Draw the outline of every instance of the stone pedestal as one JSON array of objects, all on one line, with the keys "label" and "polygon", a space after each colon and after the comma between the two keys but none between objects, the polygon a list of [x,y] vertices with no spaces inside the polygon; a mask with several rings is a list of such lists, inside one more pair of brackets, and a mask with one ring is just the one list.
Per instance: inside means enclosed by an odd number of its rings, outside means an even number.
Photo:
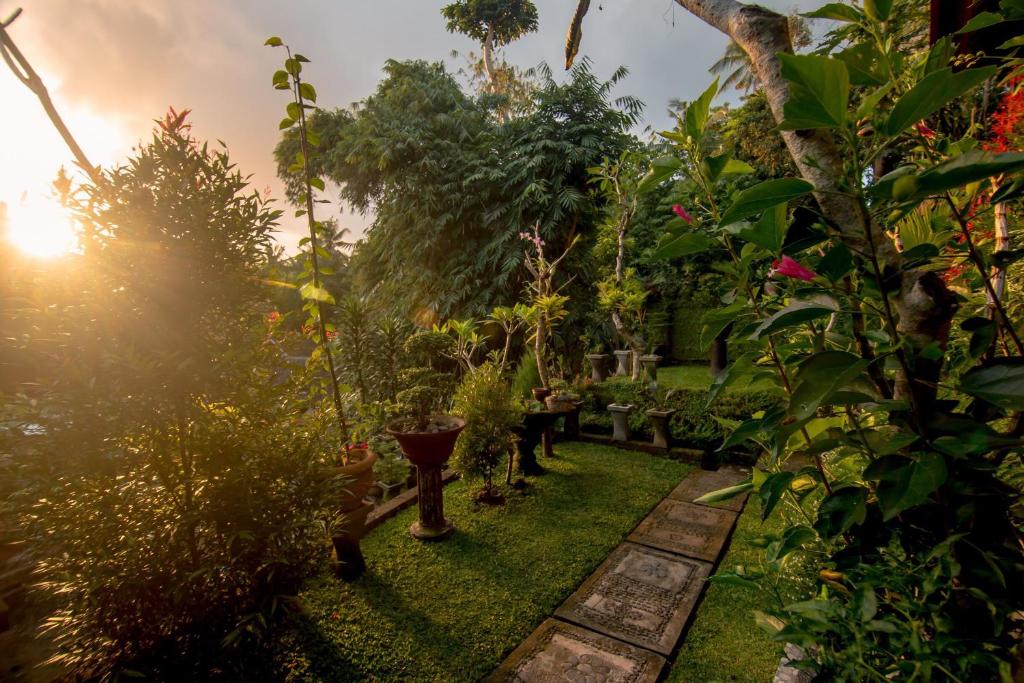
[{"label": "stone pedestal", "polygon": [[631,362],[632,351],[628,350],[615,350],[613,353],[616,360],[615,376],[631,376],[632,373]]},{"label": "stone pedestal", "polygon": [[677,411],[673,410],[658,410],[652,409],[645,412],[652,427],[653,432],[652,443],[655,447],[669,449],[671,444],[671,437],[670,422],[672,415]]},{"label": "stone pedestal", "polygon": [[345,580],[352,580],[358,578],[366,570],[366,564],[359,543],[365,532],[366,517],[373,508],[373,504],[364,503],[344,513],[344,527],[331,538],[335,551],[337,561],[336,570],[339,576]]},{"label": "stone pedestal", "polygon": [[628,418],[633,409],[633,405],[624,405],[610,404],[607,408],[611,414],[613,423],[613,430],[612,441],[628,441],[630,438],[630,430]]},{"label": "stone pedestal", "polygon": [[648,386],[653,393],[657,388],[657,369],[658,365],[663,358],[659,355],[654,354],[640,355],[640,359],[641,366],[648,382]]},{"label": "stone pedestal", "polygon": [[535,476],[543,473],[544,469],[537,461],[535,450],[542,440],[544,432],[549,429],[559,415],[547,411],[524,413],[522,424],[515,426],[512,430],[518,437],[516,444],[519,462],[518,466],[520,473],[526,476]]},{"label": "stone pedestal", "polygon": [[454,532],[454,526],[444,515],[443,508],[442,475],[440,466],[417,466],[419,520],[410,525],[410,534],[419,540],[430,541],[440,540],[446,538]]},{"label": "stone pedestal", "polygon": [[609,358],[608,354],[587,354],[586,357],[591,364],[591,378],[593,382],[601,382],[605,380],[607,375],[607,369]]}]

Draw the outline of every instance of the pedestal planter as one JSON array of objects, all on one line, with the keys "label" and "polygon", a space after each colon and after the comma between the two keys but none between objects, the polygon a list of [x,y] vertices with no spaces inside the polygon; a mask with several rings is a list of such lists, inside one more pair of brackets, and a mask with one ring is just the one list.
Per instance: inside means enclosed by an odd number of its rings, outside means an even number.
[{"label": "pedestal planter", "polygon": [[605,380],[607,375],[608,364],[609,358],[608,354],[587,354],[586,357],[591,365],[591,378],[593,382],[601,382]]},{"label": "pedestal planter", "polygon": [[340,510],[344,516],[344,528],[332,536],[338,563],[338,574],[347,581],[356,578],[364,572],[366,566],[359,544],[365,532],[365,518],[373,506],[365,503],[364,499],[375,482],[373,466],[376,461],[376,455],[365,449],[353,449],[347,453],[350,464],[335,468],[335,473],[345,478],[345,486],[340,503]]},{"label": "pedestal planter", "polygon": [[533,476],[541,474],[545,471],[537,461],[535,450],[542,439],[542,435],[557,419],[560,415],[546,411],[524,413],[522,424],[514,427],[512,431],[517,435],[518,439],[516,445],[519,462],[518,466],[520,473],[526,476]]},{"label": "pedestal planter", "polygon": [[644,373],[648,381],[650,390],[654,392],[657,388],[657,369],[658,365],[663,358],[655,354],[640,355],[640,362]]},{"label": "pedestal planter", "polygon": [[454,530],[452,523],[444,517],[441,469],[453,452],[457,438],[466,425],[464,419],[452,416],[432,416],[429,421],[436,425],[434,431],[419,432],[407,431],[403,420],[395,421],[388,425],[387,430],[399,443],[405,456],[417,467],[417,477],[419,520],[410,526],[410,534],[420,540],[440,540],[449,536]]},{"label": "pedestal planter", "polygon": [[628,350],[615,350],[613,353],[616,360],[615,376],[631,376],[632,373],[631,362],[632,351]]},{"label": "pedestal planter", "polygon": [[578,440],[580,435],[580,414],[583,401],[575,401],[572,405],[572,409],[565,413],[563,424],[563,437],[567,440]]},{"label": "pedestal planter", "polygon": [[653,431],[652,443],[655,447],[669,449],[671,444],[670,419],[676,410],[660,410],[653,409],[645,411]]},{"label": "pedestal planter", "polygon": [[628,441],[630,437],[630,430],[628,418],[633,409],[633,405],[625,405],[611,404],[606,407],[611,414],[613,423],[613,430],[612,441]]},{"label": "pedestal planter", "polygon": [[382,500],[389,500],[400,493],[402,490],[404,481],[391,484],[383,483],[378,484],[382,490]]}]

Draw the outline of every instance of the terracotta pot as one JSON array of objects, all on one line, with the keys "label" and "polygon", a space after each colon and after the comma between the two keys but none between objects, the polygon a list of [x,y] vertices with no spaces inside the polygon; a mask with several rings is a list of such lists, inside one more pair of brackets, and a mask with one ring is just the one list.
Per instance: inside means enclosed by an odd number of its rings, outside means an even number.
[{"label": "terracotta pot", "polygon": [[544,402],[546,398],[550,396],[552,392],[549,388],[542,387],[538,387],[531,390],[534,399],[540,402]]},{"label": "terracotta pot", "polygon": [[358,508],[375,482],[373,467],[377,456],[367,449],[353,449],[348,452],[349,464],[335,468],[335,473],[341,475],[345,478],[345,488],[341,500],[341,512],[348,512]]},{"label": "terracotta pot", "polygon": [[388,433],[395,437],[409,461],[418,467],[438,467],[448,460],[452,453],[457,439],[466,424],[463,418],[452,416],[431,416],[432,421],[444,419],[452,424],[451,428],[435,432],[408,432],[397,429],[405,420],[394,421],[387,426]]}]

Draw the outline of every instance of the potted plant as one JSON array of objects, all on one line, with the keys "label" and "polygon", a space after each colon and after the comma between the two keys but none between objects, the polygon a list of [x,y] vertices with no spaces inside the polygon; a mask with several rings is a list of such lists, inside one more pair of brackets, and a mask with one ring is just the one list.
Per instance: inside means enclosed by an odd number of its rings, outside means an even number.
[{"label": "potted plant", "polygon": [[401,491],[406,481],[409,470],[408,462],[402,457],[400,447],[397,441],[391,435],[378,435],[370,441],[370,448],[377,458],[374,469],[378,484],[382,490],[382,500],[389,500]]},{"label": "potted plant", "polygon": [[628,441],[630,437],[629,415],[634,409],[633,405],[610,404],[606,407],[611,414],[613,423],[613,430],[612,441]]},{"label": "potted plant", "polygon": [[545,397],[544,401],[548,409],[554,412],[564,413],[573,410],[576,404],[580,399],[579,394],[572,391],[568,383],[565,380],[557,379],[551,381],[551,393]]},{"label": "potted plant", "polygon": [[417,468],[419,520],[410,527],[410,533],[419,540],[438,540],[448,537],[454,530],[453,524],[443,516],[441,468],[451,455],[459,435],[466,425],[464,418],[444,414],[454,379],[452,374],[434,369],[443,346],[452,342],[447,334],[434,331],[416,333],[407,340],[404,348],[409,355],[425,360],[425,365],[402,370],[401,380],[407,387],[396,395],[404,416],[388,423],[387,430],[399,443],[404,454]]},{"label": "potted plant", "polygon": [[515,443],[513,428],[522,422],[520,411],[513,400],[511,388],[506,380],[498,363],[491,361],[480,366],[465,376],[456,393],[453,411],[460,415],[466,420],[467,426],[457,444],[453,460],[456,469],[466,476],[476,477],[483,480],[485,487],[475,495],[477,501],[489,504],[498,504],[504,501],[504,497],[493,483],[493,475],[504,457],[508,457]]},{"label": "potted plant", "polygon": [[674,393],[674,391],[656,392],[655,407],[647,410],[646,415],[653,431],[652,444],[657,448],[669,449],[671,445],[671,436],[670,421],[676,410],[667,407],[668,401]]}]

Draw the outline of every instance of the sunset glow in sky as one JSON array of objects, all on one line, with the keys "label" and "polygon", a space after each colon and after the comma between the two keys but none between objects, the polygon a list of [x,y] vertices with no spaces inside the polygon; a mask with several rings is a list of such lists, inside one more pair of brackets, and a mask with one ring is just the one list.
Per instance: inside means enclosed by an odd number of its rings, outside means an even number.
[{"label": "sunset glow in sky", "polygon": [[[193,132],[201,139],[224,140],[243,174],[252,174],[252,184],[283,198],[272,155],[285,102],[269,81],[281,55],[261,45],[267,36],[278,35],[313,60],[306,71],[320,94],[320,106],[346,106],[373,93],[386,59],[444,60],[454,72],[465,62],[450,55],[453,48],[463,53],[479,49],[469,38],[447,33],[440,12],[445,0],[304,0],[287,4],[270,0],[149,0],[140,3],[121,0],[0,0],[0,18],[6,18],[20,5],[26,10],[7,31],[45,81],[55,104],[92,163],[105,166],[123,162],[169,106],[192,109]],[[632,71],[617,93],[635,95],[646,103],[646,121],[656,130],[672,125],[665,111],[670,98],[693,99],[711,81],[707,69],[725,48],[724,38],[667,0],[661,4],[636,0],[610,0],[588,15],[581,54],[596,53],[595,71],[604,77],[621,64]],[[35,98],[0,61],[0,120],[3,124],[3,143],[0,147],[0,202],[6,203],[10,231],[16,244],[37,255],[60,253],[71,246],[70,227],[52,196],[51,184],[61,166],[73,171],[72,157]],[[560,0],[537,0],[541,29],[509,47],[506,58],[526,68],[545,61],[557,69],[563,58],[564,35],[574,4]],[[278,239],[291,251],[303,229],[288,211]],[[358,239],[372,218],[343,212],[338,219]],[[775,0],[764,4],[788,11],[794,3]],[[337,216],[339,206],[322,205]]]}]

